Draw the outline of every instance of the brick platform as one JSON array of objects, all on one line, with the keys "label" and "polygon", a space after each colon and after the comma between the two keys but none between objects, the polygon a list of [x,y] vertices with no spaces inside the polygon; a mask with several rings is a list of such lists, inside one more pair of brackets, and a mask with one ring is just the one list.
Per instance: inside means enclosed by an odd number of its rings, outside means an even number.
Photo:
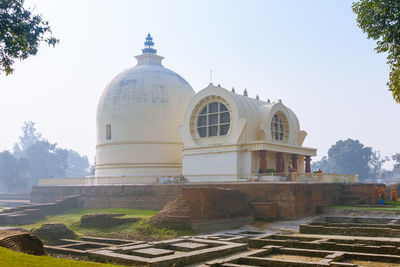
[{"label": "brick platform", "polygon": [[43,186],[37,187],[33,187],[31,195],[31,202],[36,203],[45,203],[52,202],[73,195],[80,195],[83,207],[86,208],[127,208],[150,209],[162,209],[166,203],[176,198],[181,192],[183,188],[210,187],[229,188],[233,188],[241,190],[249,196],[251,202],[256,203],[265,203],[258,207],[260,217],[265,217],[267,208],[275,212],[268,213],[276,218],[270,219],[291,219],[314,214],[321,207],[331,205],[373,204],[376,200],[376,196],[373,184],[359,184],[295,183],[259,183],[209,184],[186,184],[164,185],[135,185],[113,186],[59,186],[49,187]]}]

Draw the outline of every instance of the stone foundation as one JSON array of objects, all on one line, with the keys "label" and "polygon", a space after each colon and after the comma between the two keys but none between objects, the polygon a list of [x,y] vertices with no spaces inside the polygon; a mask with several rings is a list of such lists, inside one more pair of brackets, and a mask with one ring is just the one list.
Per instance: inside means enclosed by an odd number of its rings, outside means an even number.
[{"label": "stone foundation", "polygon": [[150,209],[162,209],[169,201],[173,200],[181,193],[183,188],[210,187],[227,188],[238,189],[250,197],[250,202],[255,203],[275,203],[270,205],[259,205],[259,217],[268,217],[267,211],[271,212],[272,218],[281,219],[291,219],[314,214],[321,207],[333,205],[373,204],[377,201],[373,184],[363,184],[291,183],[260,183],[208,184],[183,184],[161,185],[136,185],[114,186],[75,186],[33,187],[31,194],[31,202],[36,203],[45,203],[52,202],[73,195],[79,195],[83,208],[127,208]]}]

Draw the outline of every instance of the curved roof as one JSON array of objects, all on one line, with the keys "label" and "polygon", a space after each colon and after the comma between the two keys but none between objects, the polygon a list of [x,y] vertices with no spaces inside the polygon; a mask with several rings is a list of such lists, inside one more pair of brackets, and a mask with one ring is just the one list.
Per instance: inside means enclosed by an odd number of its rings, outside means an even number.
[{"label": "curved roof", "polygon": [[[160,64],[152,64],[145,55],[141,55],[141,59],[147,63],[140,62],[137,66],[124,71],[115,77],[108,85],[103,92],[98,104],[97,110],[98,134],[98,144],[105,141],[103,134],[102,124],[112,124],[113,134],[113,141],[138,141],[160,139],[179,142],[179,138],[176,129],[182,122],[187,104],[194,93],[189,83],[176,73],[164,67]],[[154,129],[163,129],[164,135],[159,135]],[[150,57],[155,56],[150,53]]]},{"label": "curved roof", "polygon": [[97,135],[96,158],[96,176],[109,175],[122,175],[179,174],[181,166],[181,151],[182,141],[177,130],[178,126],[182,124],[187,105],[195,93],[189,83],[178,74],[162,66],[161,62],[163,57],[156,55],[156,50],[152,48],[151,41],[141,55],[135,56],[138,61],[137,65],[118,74],[104,89],[97,106]]},{"label": "curved roof", "polygon": [[[180,130],[185,146],[194,146],[199,145],[199,138],[197,138],[194,131],[188,128],[195,123],[191,120],[196,117],[197,106],[210,96],[216,96],[225,100],[228,105],[231,116],[231,128],[226,137],[214,138],[209,138],[208,142],[213,143],[234,143],[232,144],[249,143],[255,141],[275,142],[282,143],[282,142],[273,140],[271,134],[270,128],[273,115],[279,111],[283,113],[287,117],[289,129],[289,136],[286,144],[290,145],[299,146],[298,137],[300,130],[299,122],[297,117],[292,110],[283,105],[281,101],[269,103],[242,95],[237,94],[220,87],[209,83],[209,86],[197,93],[192,99],[188,106],[185,116],[185,121],[184,125]],[[264,138],[262,141],[259,133],[264,132]],[[184,133],[192,132],[191,136]]]}]

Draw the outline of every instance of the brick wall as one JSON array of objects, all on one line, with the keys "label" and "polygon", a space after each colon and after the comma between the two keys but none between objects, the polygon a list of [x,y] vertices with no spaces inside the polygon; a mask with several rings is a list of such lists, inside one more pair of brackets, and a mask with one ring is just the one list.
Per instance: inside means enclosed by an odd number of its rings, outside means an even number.
[{"label": "brick wall", "polygon": [[279,217],[287,219],[296,218],[307,215],[315,214],[318,206],[360,204],[372,204],[376,202],[375,190],[373,184],[360,184],[296,183],[237,183],[233,184],[196,184],[174,185],[134,185],[112,186],[79,186],[33,187],[31,194],[31,202],[36,203],[45,203],[52,202],[65,197],[73,195],[80,195],[84,208],[117,208],[162,209],[167,202],[176,198],[184,187],[188,187],[192,188],[209,186],[214,187],[236,188],[246,193],[252,201],[269,202],[276,203],[278,208]]}]

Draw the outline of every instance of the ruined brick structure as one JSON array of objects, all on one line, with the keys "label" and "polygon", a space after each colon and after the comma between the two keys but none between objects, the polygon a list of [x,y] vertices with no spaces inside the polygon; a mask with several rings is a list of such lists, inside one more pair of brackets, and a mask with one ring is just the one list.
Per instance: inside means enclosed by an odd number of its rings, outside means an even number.
[{"label": "ruined brick structure", "polygon": [[31,202],[36,203],[49,203],[73,195],[81,195],[80,199],[84,208],[121,208],[126,207],[144,209],[162,209],[169,201],[173,200],[181,193],[183,188],[187,190],[195,190],[200,187],[208,187],[231,188],[238,189],[248,195],[251,203],[254,202],[256,207],[262,216],[264,209],[275,211],[277,218],[288,219],[296,218],[317,213],[319,207],[331,205],[371,204],[377,201],[373,184],[363,184],[291,183],[239,183],[229,184],[221,183],[219,184],[183,184],[161,185],[134,185],[112,186],[76,186],[34,187],[31,194]]}]

